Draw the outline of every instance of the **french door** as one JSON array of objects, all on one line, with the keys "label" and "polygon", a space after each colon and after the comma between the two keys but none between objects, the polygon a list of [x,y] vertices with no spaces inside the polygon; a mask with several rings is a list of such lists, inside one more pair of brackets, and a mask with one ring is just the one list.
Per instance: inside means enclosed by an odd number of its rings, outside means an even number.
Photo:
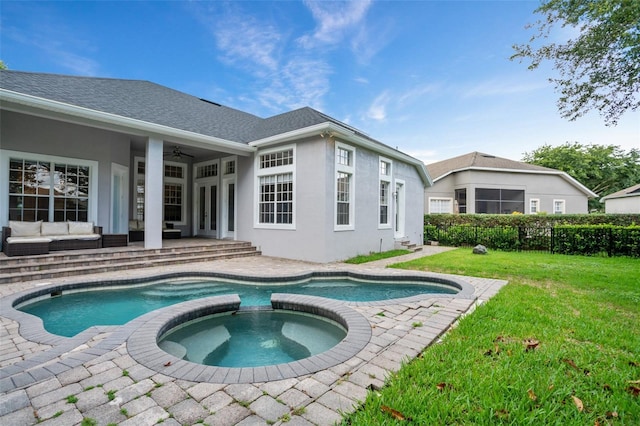
[{"label": "french door", "polygon": [[196,207],[197,211],[196,218],[196,235],[204,237],[214,238],[218,238],[218,186],[217,182],[200,182],[196,184]]},{"label": "french door", "polygon": [[235,177],[233,178],[225,178],[222,182],[223,190],[222,199],[221,230],[220,234],[221,238],[234,239],[235,237],[235,214],[236,206]]}]

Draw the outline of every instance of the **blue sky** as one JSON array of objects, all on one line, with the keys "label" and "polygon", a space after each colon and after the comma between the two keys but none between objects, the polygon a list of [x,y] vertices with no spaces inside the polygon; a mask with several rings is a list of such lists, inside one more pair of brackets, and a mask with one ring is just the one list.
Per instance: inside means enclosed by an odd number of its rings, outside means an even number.
[{"label": "blue sky", "polygon": [[616,144],[627,150],[640,147],[640,112],[627,112],[615,127],[606,127],[601,117],[594,112],[572,123],[559,117],[556,106],[556,94],[548,79],[552,74],[550,66],[530,72],[525,64],[510,60],[513,44],[526,42],[532,33],[524,27],[538,18],[533,13],[538,1],[455,1],[261,2],[100,1],[19,2],[3,0],[0,4],[0,58],[13,70],[148,80],[264,117],[308,105],[359,129],[381,141],[430,163],[477,150],[516,160],[544,144],[558,145],[570,140],[586,144]]}]

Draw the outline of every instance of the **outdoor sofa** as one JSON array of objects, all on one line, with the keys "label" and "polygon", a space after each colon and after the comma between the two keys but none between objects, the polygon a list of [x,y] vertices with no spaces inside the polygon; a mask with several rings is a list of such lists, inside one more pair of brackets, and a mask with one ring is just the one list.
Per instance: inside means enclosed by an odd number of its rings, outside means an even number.
[{"label": "outdoor sofa", "polygon": [[9,221],[9,226],[2,228],[2,245],[4,253],[8,256],[46,254],[50,251],[81,249],[92,249],[102,247],[102,227],[94,226],[92,222],[50,222],[38,221],[34,222],[16,221]]},{"label": "outdoor sofa", "polygon": [[[135,242],[136,241],[144,241],[144,220],[129,220],[129,241]],[[162,239],[181,239],[181,229],[174,229],[173,223],[163,222]]]}]

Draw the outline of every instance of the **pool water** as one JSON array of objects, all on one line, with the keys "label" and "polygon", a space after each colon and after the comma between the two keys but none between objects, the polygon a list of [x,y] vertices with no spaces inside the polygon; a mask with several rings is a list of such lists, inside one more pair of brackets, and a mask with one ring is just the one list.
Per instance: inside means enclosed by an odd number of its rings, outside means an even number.
[{"label": "pool water", "polygon": [[205,365],[227,367],[256,367],[290,362],[321,353],[338,344],[346,335],[346,331],[334,322],[311,315],[289,311],[252,310],[241,311],[234,315],[218,315],[192,321],[166,333],[158,342],[159,347],[171,354],[185,360]]},{"label": "pool water", "polygon": [[169,281],[153,284],[131,287],[93,289],[74,292],[63,292],[63,296],[56,296],[19,306],[19,310],[42,318],[46,331],[57,335],[71,337],[92,326],[101,325],[121,325],[137,317],[154,310],[189,300],[219,295],[238,294],[243,307],[270,305],[271,293],[289,293],[319,296],[346,301],[361,302],[394,299],[428,293],[455,294],[458,290],[444,285],[397,282],[380,282],[346,279],[327,279],[311,279],[303,283],[274,285],[233,283],[218,280],[198,281]]}]

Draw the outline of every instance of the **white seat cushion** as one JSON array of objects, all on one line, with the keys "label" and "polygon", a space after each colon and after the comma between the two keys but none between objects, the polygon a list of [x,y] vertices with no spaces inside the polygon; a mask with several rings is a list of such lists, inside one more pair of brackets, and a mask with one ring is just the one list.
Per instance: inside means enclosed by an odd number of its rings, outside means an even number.
[{"label": "white seat cushion", "polygon": [[43,222],[41,229],[41,235],[45,236],[62,235],[69,235],[69,226],[67,222]]},{"label": "white seat cushion", "polygon": [[69,221],[69,235],[89,234],[93,234],[93,222],[79,222]]},{"label": "white seat cushion", "polygon": [[47,236],[49,237],[51,241],[72,240],[94,240],[98,239],[102,236],[98,234],[70,234],[66,235],[57,235]]},{"label": "white seat cushion", "polygon": [[39,237],[8,237],[7,239],[7,243],[9,244],[32,243],[49,243],[52,241],[51,238]]},{"label": "white seat cushion", "polygon": [[22,237],[41,236],[41,229],[42,221],[31,222],[19,221],[9,221],[9,226],[11,229],[11,235],[15,237]]}]

